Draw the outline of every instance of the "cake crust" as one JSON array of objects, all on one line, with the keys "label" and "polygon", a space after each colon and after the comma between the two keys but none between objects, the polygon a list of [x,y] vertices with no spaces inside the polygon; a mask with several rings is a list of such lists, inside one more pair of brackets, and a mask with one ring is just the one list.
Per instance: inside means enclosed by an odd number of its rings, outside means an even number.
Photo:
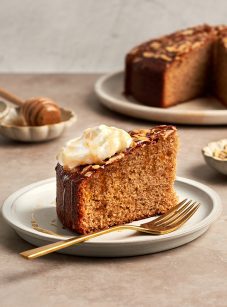
[{"label": "cake crust", "polygon": [[[149,161],[149,148],[157,152],[158,148],[157,145],[169,138],[176,136],[176,128],[172,126],[161,126],[151,129],[135,130],[129,132],[133,139],[133,145],[125,150],[104,161],[102,165],[93,165],[79,166],[72,170],[65,169],[58,163],[56,167],[57,183],[57,196],[56,200],[57,210],[57,215],[65,227],[82,234],[93,232],[102,229],[119,224],[130,222],[160,213],[163,213],[177,203],[177,198],[173,188],[173,184],[175,177],[175,165],[170,168],[168,176],[163,176],[161,187],[156,177],[150,179],[149,184],[143,182],[142,178],[137,181],[133,181],[134,176],[132,169],[124,174],[124,165],[128,164],[133,165],[135,158],[139,156],[143,152]],[[136,202],[145,204],[146,200],[138,197],[138,191],[133,192],[136,189],[151,189],[153,194],[161,201],[163,198],[163,207],[161,203],[158,209],[155,207],[151,207],[144,210],[139,211]],[[119,193],[124,194],[124,184],[127,187],[130,182],[134,190],[130,191],[131,197],[131,207],[125,208],[128,203],[110,189],[119,180],[120,180]],[[89,211],[89,205],[93,211],[97,211],[98,215],[92,223],[87,221],[93,213]],[[122,218],[116,217],[115,212],[120,212],[128,209],[128,213]],[[171,159],[175,161],[176,152],[172,152]],[[110,209],[110,203],[115,205],[115,209]],[[176,144],[170,145],[175,149]],[[102,222],[107,219],[109,222]],[[106,194],[108,189],[110,194]],[[160,197],[161,192],[164,196]],[[145,173],[150,171],[144,170]],[[137,182],[138,187],[134,184]],[[100,221],[97,220],[102,217]]]}]

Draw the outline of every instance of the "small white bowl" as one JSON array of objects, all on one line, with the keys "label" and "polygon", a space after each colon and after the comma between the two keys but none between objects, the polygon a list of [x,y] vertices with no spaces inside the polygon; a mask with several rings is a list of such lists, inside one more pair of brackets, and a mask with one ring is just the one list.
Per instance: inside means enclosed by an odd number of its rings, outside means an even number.
[{"label": "small white bowl", "polygon": [[5,102],[1,101],[0,102],[0,120],[8,114],[10,108],[9,107]]},{"label": "small white bowl", "polygon": [[25,126],[24,120],[22,118],[19,113],[19,108],[10,107],[7,115],[0,119],[0,134],[11,139],[19,141],[28,142],[35,142],[46,141],[51,140],[57,138],[64,132],[66,128],[70,126],[77,120],[77,115],[72,111],[61,108],[62,117],[62,121],[60,123],[40,126]]},{"label": "small white bowl", "polygon": [[216,142],[212,142],[202,149],[202,152],[205,160],[208,165],[219,172],[225,175],[227,175],[227,160],[224,160],[217,157],[214,157],[213,154],[215,150],[222,150],[225,145],[227,145],[227,139],[223,139]]}]

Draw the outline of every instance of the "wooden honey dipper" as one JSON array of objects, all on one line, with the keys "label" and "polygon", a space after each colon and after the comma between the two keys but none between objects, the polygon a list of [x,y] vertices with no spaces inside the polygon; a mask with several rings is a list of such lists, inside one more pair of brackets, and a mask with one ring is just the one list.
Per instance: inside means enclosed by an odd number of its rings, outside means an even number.
[{"label": "wooden honey dipper", "polygon": [[61,121],[61,111],[57,104],[51,99],[46,97],[35,97],[24,101],[0,87],[0,97],[1,97],[19,106],[20,106],[21,112],[28,126],[39,126],[53,124],[57,123]]}]

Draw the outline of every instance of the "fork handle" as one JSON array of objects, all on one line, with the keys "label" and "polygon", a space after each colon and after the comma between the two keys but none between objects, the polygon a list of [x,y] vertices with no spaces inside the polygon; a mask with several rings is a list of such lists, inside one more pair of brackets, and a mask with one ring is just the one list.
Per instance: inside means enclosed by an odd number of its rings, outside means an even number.
[{"label": "fork handle", "polygon": [[[45,255],[76,244],[81,243],[93,238],[112,232],[125,229],[132,230],[141,231],[141,227],[130,225],[119,225],[121,226],[116,226],[96,232],[91,234],[85,235],[83,235],[79,237],[75,237],[65,240],[58,241],[47,245],[36,248],[22,252],[20,255],[27,259],[34,259]],[[144,228],[144,232],[148,232],[145,230]]]}]

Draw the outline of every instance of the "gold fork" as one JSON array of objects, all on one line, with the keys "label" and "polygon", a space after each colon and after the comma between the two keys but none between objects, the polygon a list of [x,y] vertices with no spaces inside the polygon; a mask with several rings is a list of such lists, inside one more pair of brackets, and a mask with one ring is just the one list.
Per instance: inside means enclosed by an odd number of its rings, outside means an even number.
[{"label": "gold fork", "polygon": [[174,231],[182,226],[196,211],[199,207],[199,203],[191,200],[183,199],[179,204],[172,208],[166,213],[155,219],[150,222],[139,225],[141,226],[129,225],[124,225],[116,226],[90,234],[72,238],[65,240],[60,241],[26,251],[19,254],[27,259],[33,259],[59,250],[91,239],[95,237],[115,231],[122,230],[132,230],[153,235],[161,235],[169,233]]}]

